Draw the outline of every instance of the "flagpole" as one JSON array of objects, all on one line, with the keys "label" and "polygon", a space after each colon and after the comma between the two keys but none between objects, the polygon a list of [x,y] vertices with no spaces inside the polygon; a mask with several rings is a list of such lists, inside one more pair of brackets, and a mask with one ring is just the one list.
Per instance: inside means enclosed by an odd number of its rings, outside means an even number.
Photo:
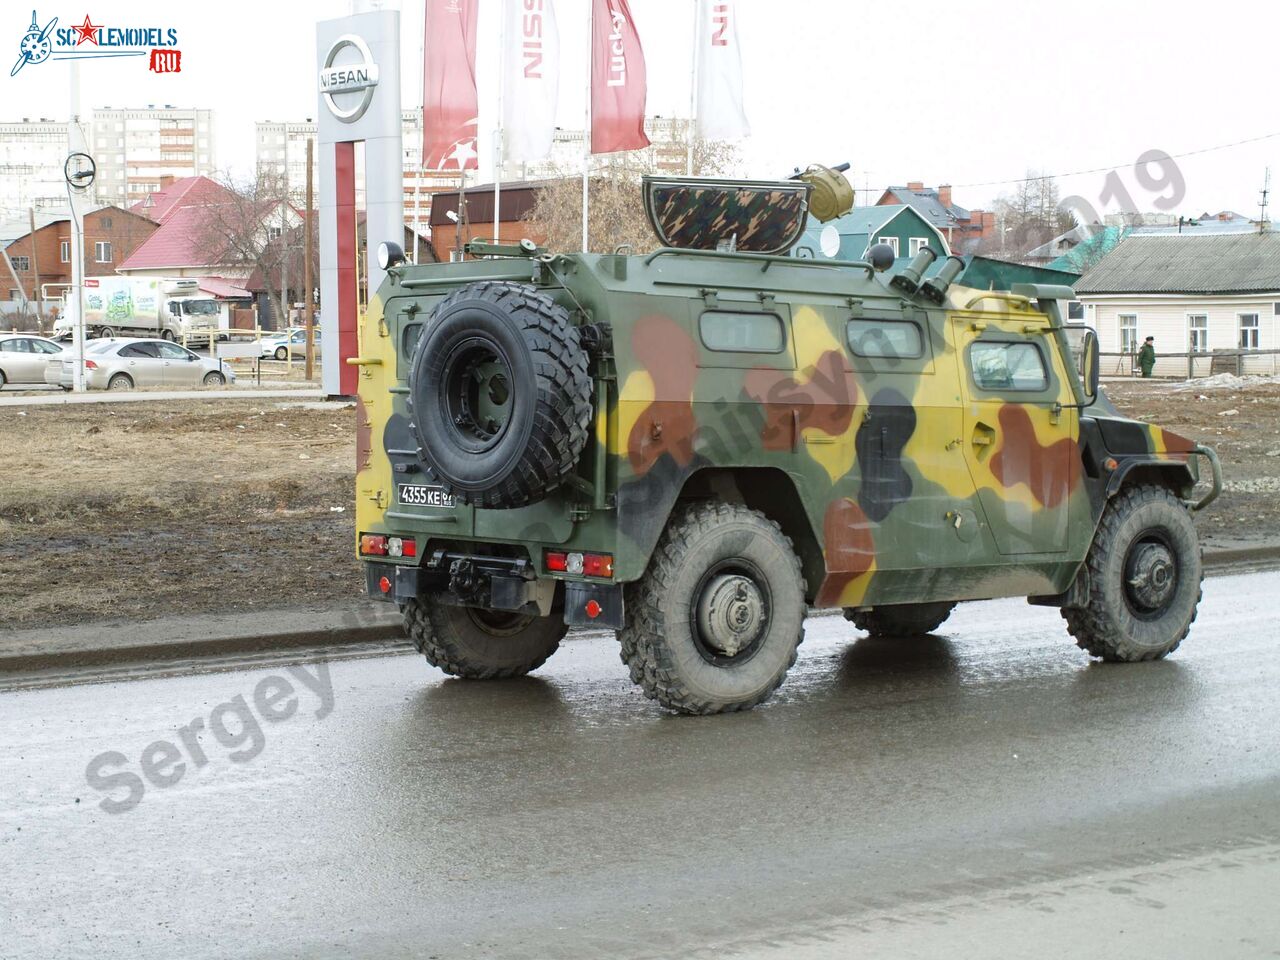
[{"label": "flagpole", "polygon": [[587,59],[584,122],[584,142],[582,188],[582,249],[584,253],[589,249],[589,170],[591,151],[591,105],[594,44],[593,28],[594,0],[587,0],[588,8],[588,55]]},{"label": "flagpole", "polygon": [[694,142],[696,127],[697,75],[697,65],[699,49],[700,0],[694,0],[691,4],[694,15],[691,56],[691,86],[689,127],[687,133],[686,176],[693,176],[693,164]]},{"label": "flagpole", "polygon": [[503,107],[506,59],[507,54],[505,46],[506,42],[505,29],[506,8],[510,0],[501,0],[499,7],[499,69],[497,107],[497,128],[495,132],[494,212],[493,217],[493,239],[495,243],[500,242],[500,199],[503,157]]}]

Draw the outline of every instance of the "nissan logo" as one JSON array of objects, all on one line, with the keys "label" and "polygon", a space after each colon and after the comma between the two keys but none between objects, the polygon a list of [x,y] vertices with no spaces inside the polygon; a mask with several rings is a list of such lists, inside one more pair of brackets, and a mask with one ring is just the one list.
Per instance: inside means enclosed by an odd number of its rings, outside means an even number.
[{"label": "nissan logo", "polygon": [[[370,105],[379,77],[379,70],[365,41],[359,36],[348,34],[337,38],[329,50],[319,76],[319,89],[330,112],[339,120],[346,123],[353,123],[362,117]],[[360,56],[360,62],[333,66],[337,55],[348,46],[353,47]],[[356,93],[363,92],[354,106],[345,109],[336,102],[335,96],[347,93]]]}]

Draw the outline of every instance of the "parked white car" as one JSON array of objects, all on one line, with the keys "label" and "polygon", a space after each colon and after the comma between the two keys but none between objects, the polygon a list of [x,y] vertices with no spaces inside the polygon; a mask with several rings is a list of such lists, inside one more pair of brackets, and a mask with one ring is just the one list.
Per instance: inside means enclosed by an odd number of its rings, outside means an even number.
[{"label": "parked white car", "polygon": [[[138,387],[168,387],[176,389],[204,386],[220,386],[235,382],[235,374],[221,360],[201,357],[179,345],[163,339],[106,338],[89,341],[85,347],[85,380],[88,388],[120,390]],[[60,373],[60,385],[68,389],[74,384],[74,362],[68,350],[64,355]]]},{"label": "parked white car", "polygon": [[36,384],[43,385],[47,383],[46,370],[52,363],[55,367],[60,363],[63,347],[52,340],[29,334],[0,336],[0,389],[9,384],[19,385]]},{"label": "parked white car", "polygon": [[[303,327],[290,328],[287,334],[282,333],[263,337],[260,342],[262,350],[261,357],[267,359],[287,360],[290,353],[295,357],[305,357],[306,331]],[[315,327],[313,332],[315,357],[320,357],[320,331]]]}]

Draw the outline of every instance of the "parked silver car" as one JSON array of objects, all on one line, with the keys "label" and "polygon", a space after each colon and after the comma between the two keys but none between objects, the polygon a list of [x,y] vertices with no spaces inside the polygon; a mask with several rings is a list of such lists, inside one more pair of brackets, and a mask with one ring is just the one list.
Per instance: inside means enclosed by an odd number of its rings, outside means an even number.
[{"label": "parked silver car", "polygon": [[46,368],[60,361],[63,347],[52,340],[29,334],[0,336],[0,389],[7,384],[46,384]]},{"label": "parked silver car", "polygon": [[[290,353],[295,357],[305,357],[306,345],[306,329],[301,327],[290,328],[287,334],[282,333],[261,337],[261,355],[263,359],[287,360]],[[317,326],[313,331],[315,357],[320,358],[320,332]]]},{"label": "parked silver car", "polygon": [[[85,348],[86,386],[91,389],[131,389],[135,387],[168,387],[177,389],[199,386],[219,386],[235,382],[235,374],[218,359],[201,357],[179,345],[162,339],[104,338],[87,341]],[[67,350],[61,366],[60,385],[70,387],[74,382],[74,361]]]}]

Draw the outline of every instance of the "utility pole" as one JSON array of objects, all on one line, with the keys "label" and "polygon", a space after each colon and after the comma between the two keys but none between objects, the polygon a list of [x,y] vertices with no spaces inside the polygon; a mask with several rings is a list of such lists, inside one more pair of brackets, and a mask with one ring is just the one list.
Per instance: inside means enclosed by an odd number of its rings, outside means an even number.
[{"label": "utility pole", "polygon": [[313,174],[312,170],[314,143],[313,138],[308,138],[306,144],[306,185],[305,196],[306,204],[304,226],[304,280],[305,366],[305,379],[310,382],[314,375],[314,305],[312,268],[313,246],[312,222],[313,194]]},{"label": "utility pole", "polygon": [[30,230],[29,239],[31,258],[31,264],[34,281],[34,298],[37,305],[36,310],[37,320],[42,324],[42,301],[40,277],[35,232],[34,208],[29,206],[29,222]]},{"label": "utility pole", "polygon": [[1269,166],[1266,170],[1264,178],[1264,187],[1260,192],[1261,196],[1259,224],[1259,232],[1265,232],[1267,228],[1267,215],[1269,192],[1270,169]]}]

